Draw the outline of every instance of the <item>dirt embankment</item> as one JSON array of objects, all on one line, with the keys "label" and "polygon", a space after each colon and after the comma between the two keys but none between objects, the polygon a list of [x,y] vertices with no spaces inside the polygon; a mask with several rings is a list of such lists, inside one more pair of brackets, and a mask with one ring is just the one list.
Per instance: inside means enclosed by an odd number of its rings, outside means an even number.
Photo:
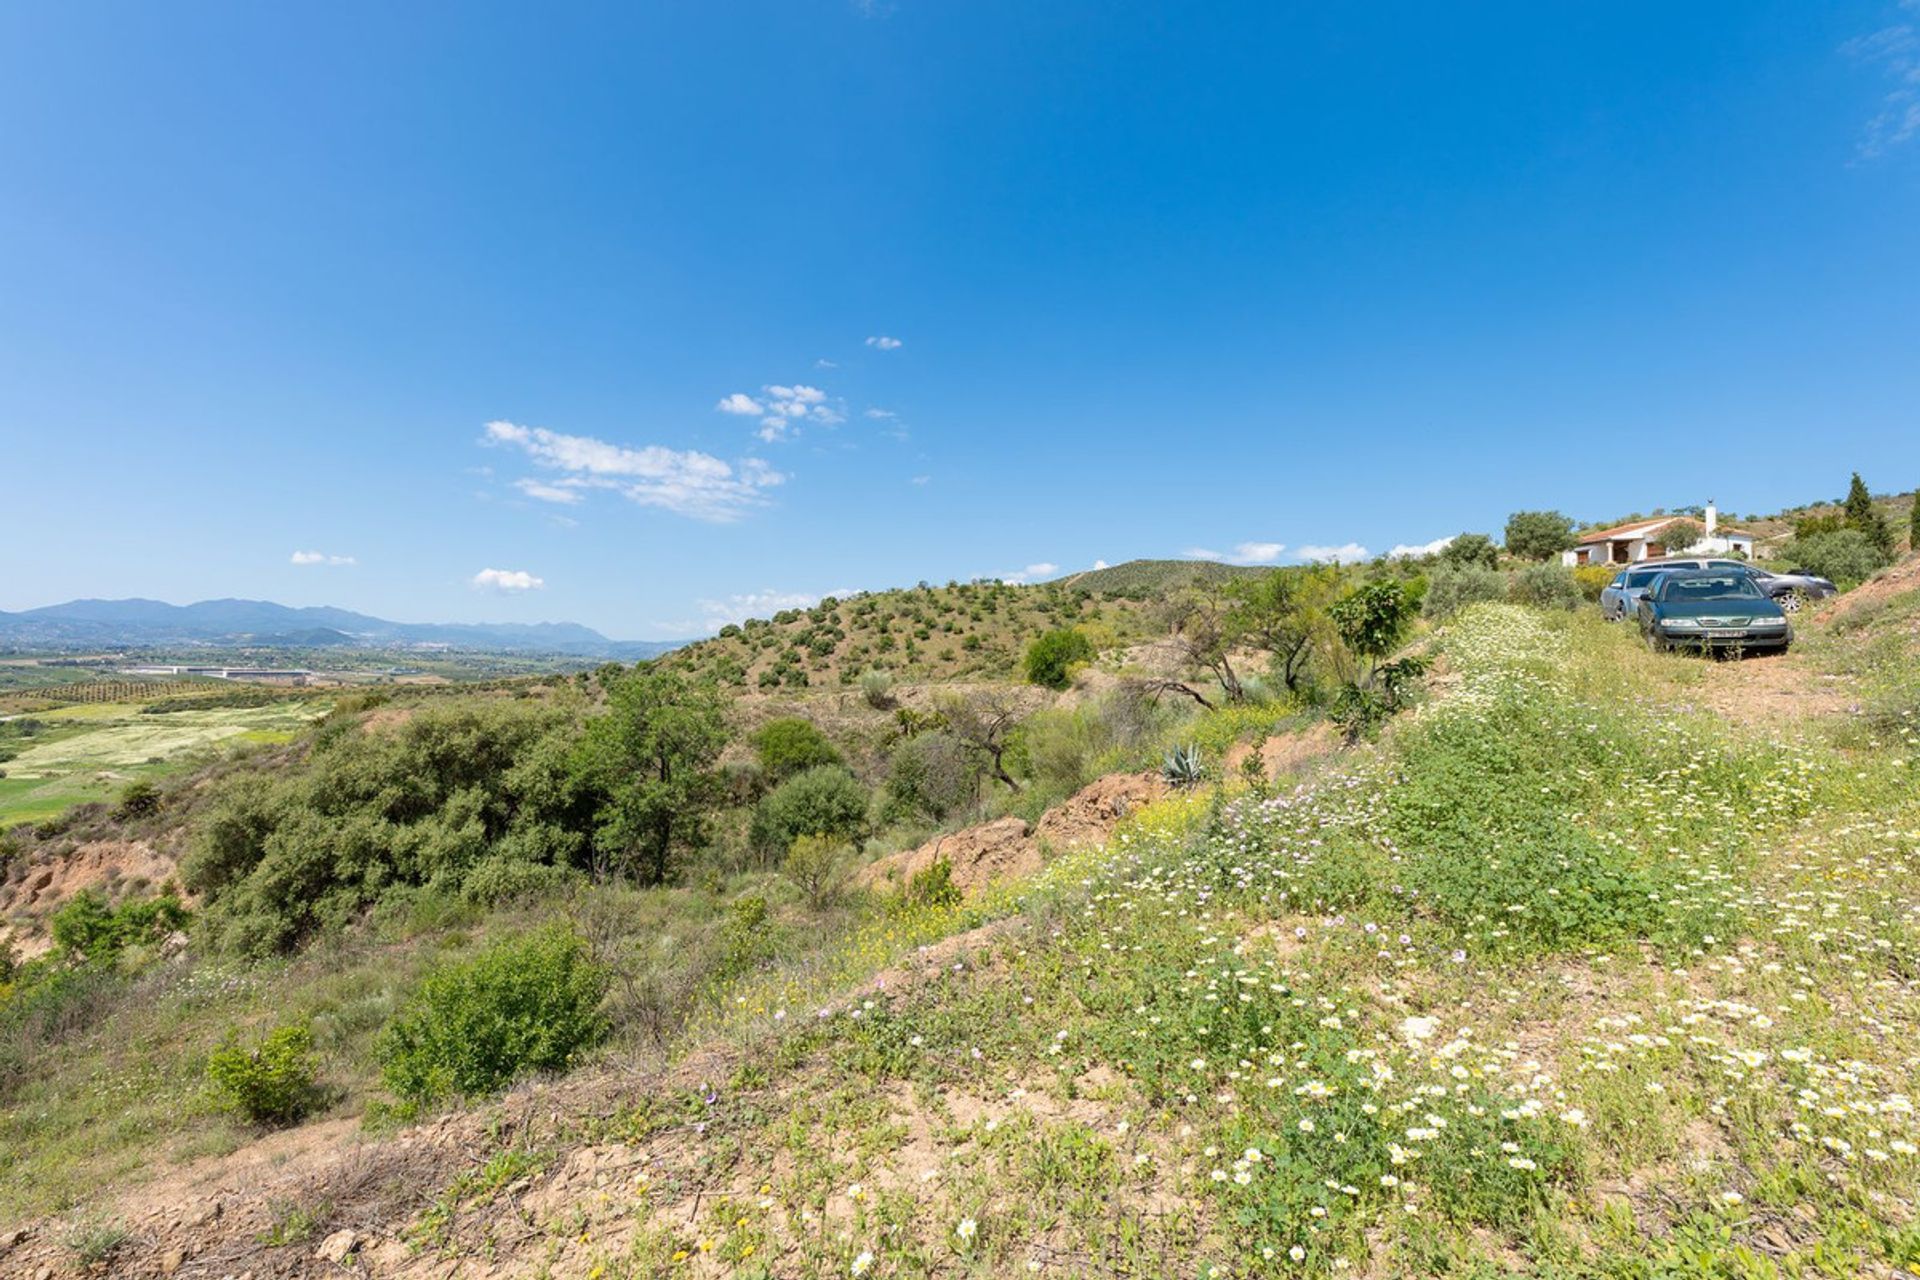
[{"label": "dirt embankment", "polygon": [[1163,795],[1166,787],[1156,774],[1115,774],[1099,779],[1045,814],[1036,826],[1012,815],[938,837],[912,850],[884,857],[862,869],[855,880],[868,888],[904,888],[914,876],[941,861],[948,863],[953,883],[965,893],[975,893],[991,884],[1019,878],[1036,872],[1052,853],[1103,843],[1124,817]]},{"label": "dirt embankment", "polygon": [[20,877],[0,885],[0,945],[11,940],[20,959],[31,959],[51,948],[47,922],[58,907],[82,891],[93,889],[113,899],[124,890],[151,890],[177,876],[177,862],[144,840],[94,840],[78,845],[63,854],[47,856],[29,863]]}]

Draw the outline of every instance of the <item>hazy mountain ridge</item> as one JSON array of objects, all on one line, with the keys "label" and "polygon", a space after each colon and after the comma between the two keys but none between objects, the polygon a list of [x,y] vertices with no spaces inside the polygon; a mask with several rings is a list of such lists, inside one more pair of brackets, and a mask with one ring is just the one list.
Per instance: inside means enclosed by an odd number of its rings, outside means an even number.
[{"label": "hazy mountain ridge", "polygon": [[616,641],[578,623],[402,623],[328,606],[292,607],[266,601],[219,599],[180,605],[140,598],[116,600],[83,599],[12,613],[0,612],[0,643],[27,646],[144,646],[174,644],[286,647],[292,638],[305,637],[305,645],[326,632],[335,635],[328,643],[376,646],[437,644],[457,647],[639,659],[677,648],[681,642]]}]

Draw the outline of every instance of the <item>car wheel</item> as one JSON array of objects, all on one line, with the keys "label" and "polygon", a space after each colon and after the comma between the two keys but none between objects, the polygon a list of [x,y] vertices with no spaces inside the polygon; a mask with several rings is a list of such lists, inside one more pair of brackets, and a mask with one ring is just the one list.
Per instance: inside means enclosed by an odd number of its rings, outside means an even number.
[{"label": "car wheel", "polygon": [[1667,646],[1657,632],[1648,628],[1644,633],[1644,638],[1650,652],[1659,653],[1666,651]]},{"label": "car wheel", "polygon": [[1779,598],[1778,602],[1783,612],[1790,614],[1797,613],[1805,602],[1806,597],[1804,592],[1796,588],[1789,591]]}]

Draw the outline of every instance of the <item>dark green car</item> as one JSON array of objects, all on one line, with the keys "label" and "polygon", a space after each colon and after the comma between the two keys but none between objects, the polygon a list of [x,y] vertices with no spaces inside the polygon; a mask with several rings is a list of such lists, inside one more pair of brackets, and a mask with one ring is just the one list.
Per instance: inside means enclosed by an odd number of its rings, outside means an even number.
[{"label": "dark green car", "polygon": [[1763,592],[1746,572],[1738,570],[1673,571],[1662,575],[1637,602],[1637,615],[1641,631],[1651,648],[1663,650],[1679,646],[1747,651],[1784,652],[1792,641],[1792,630],[1780,605]]}]

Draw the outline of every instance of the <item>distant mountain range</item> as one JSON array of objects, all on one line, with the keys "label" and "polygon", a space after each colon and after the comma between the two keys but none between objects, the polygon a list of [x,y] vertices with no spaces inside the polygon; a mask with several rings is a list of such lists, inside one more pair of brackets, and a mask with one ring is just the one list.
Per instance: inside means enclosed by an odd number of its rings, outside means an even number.
[{"label": "distant mountain range", "polygon": [[200,646],[298,648],[444,646],[468,650],[566,655],[640,660],[677,648],[684,642],[617,642],[576,623],[403,624],[333,607],[291,607],[263,601],[221,599],[180,606],[144,599],[103,600],[85,599],[14,613],[0,612],[0,645],[47,648]]}]

